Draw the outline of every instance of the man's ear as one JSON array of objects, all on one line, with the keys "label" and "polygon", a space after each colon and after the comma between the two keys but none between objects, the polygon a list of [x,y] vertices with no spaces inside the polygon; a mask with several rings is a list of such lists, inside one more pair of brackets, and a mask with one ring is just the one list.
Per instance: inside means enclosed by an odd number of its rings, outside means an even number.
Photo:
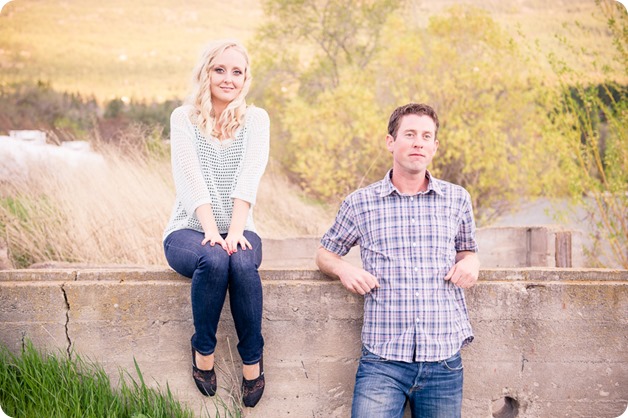
[{"label": "man's ear", "polygon": [[395,140],[389,133],[386,137],[386,142],[387,148],[391,153],[393,150],[393,144]]}]

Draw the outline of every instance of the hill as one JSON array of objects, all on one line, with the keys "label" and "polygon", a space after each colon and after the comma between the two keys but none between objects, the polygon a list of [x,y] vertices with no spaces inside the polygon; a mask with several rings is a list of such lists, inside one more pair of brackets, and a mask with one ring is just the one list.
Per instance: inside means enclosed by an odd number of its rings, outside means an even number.
[{"label": "hill", "polygon": [[[110,0],[106,2],[95,0],[48,2],[36,0],[15,0],[5,6],[0,15],[0,83],[28,80],[50,81],[55,89],[92,95],[101,100],[122,97],[162,101],[166,99],[183,97],[187,90],[189,74],[203,45],[210,39],[233,37],[248,42],[265,19],[261,0],[242,0],[236,4],[211,0],[193,0],[183,3],[170,0]],[[587,68],[591,62],[576,61],[561,45],[555,35],[567,37],[580,49],[609,55],[614,51],[609,35],[594,0],[477,0],[469,3],[485,9],[514,36],[541,59],[552,50],[577,66]],[[460,1],[453,0],[410,1],[408,8],[402,12],[419,25],[425,25],[429,17]]]}]

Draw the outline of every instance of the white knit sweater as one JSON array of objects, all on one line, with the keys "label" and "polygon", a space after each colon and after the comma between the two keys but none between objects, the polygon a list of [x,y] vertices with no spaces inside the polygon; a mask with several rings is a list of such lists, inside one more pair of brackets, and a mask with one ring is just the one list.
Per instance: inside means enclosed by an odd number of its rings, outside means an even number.
[{"label": "white knit sweater", "polygon": [[171,116],[171,154],[172,168],[176,192],[176,198],[170,219],[163,235],[164,240],[172,231],[183,229],[191,229],[203,232],[202,226],[195,215],[195,210],[202,204],[211,204],[215,220],[220,233],[228,233],[233,207],[233,199],[237,198],[249,202],[251,206],[244,229],[255,232],[252,211],[260,181],[267,164],[269,152],[269,117],[265,110],[252,106],[247,107],[244,125],[237,131],[234,138],[221,141],[212,137],[205,137],[196,125],[191,122],[190,115],[193,109],[191,105],[185,105],[175,109]]}]

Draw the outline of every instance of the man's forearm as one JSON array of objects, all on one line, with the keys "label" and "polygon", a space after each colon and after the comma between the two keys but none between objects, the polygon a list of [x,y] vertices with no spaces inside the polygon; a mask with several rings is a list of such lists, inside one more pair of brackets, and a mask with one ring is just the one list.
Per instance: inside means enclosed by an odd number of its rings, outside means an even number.
[{"label": "man's forearm", "polygon": [[345,262],[341,257],[327,250],[321,246],[317,250],[315,260],[318,267],[323,273],[329,276],[334,278],[339,279],[339,275],[337,271],[339,264]]}]

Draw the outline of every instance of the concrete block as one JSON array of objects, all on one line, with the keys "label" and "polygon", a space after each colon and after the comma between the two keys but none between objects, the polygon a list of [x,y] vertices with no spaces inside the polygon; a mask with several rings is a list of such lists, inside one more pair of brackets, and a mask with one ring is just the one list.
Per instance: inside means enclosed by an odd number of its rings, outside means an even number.
[{"label": "concrete block", "polygon": [[527,266],[527,262],[526,255],[528,251],[528,236],[526,228],[514,227],[502,227],[500,228],[478,228],[476,232],[476,239],[478,243],[480,258],[484,267],[523,267]]},{"label": "concrete block", "polygon": [[71,319],[77,321],[133,321],[139,318],[148,320],[165,322],[174,319],[191,318],[190,294],[190,284],[182,281],[92,281],[80,280],[65,285],[65,290],[67,295]]}]

